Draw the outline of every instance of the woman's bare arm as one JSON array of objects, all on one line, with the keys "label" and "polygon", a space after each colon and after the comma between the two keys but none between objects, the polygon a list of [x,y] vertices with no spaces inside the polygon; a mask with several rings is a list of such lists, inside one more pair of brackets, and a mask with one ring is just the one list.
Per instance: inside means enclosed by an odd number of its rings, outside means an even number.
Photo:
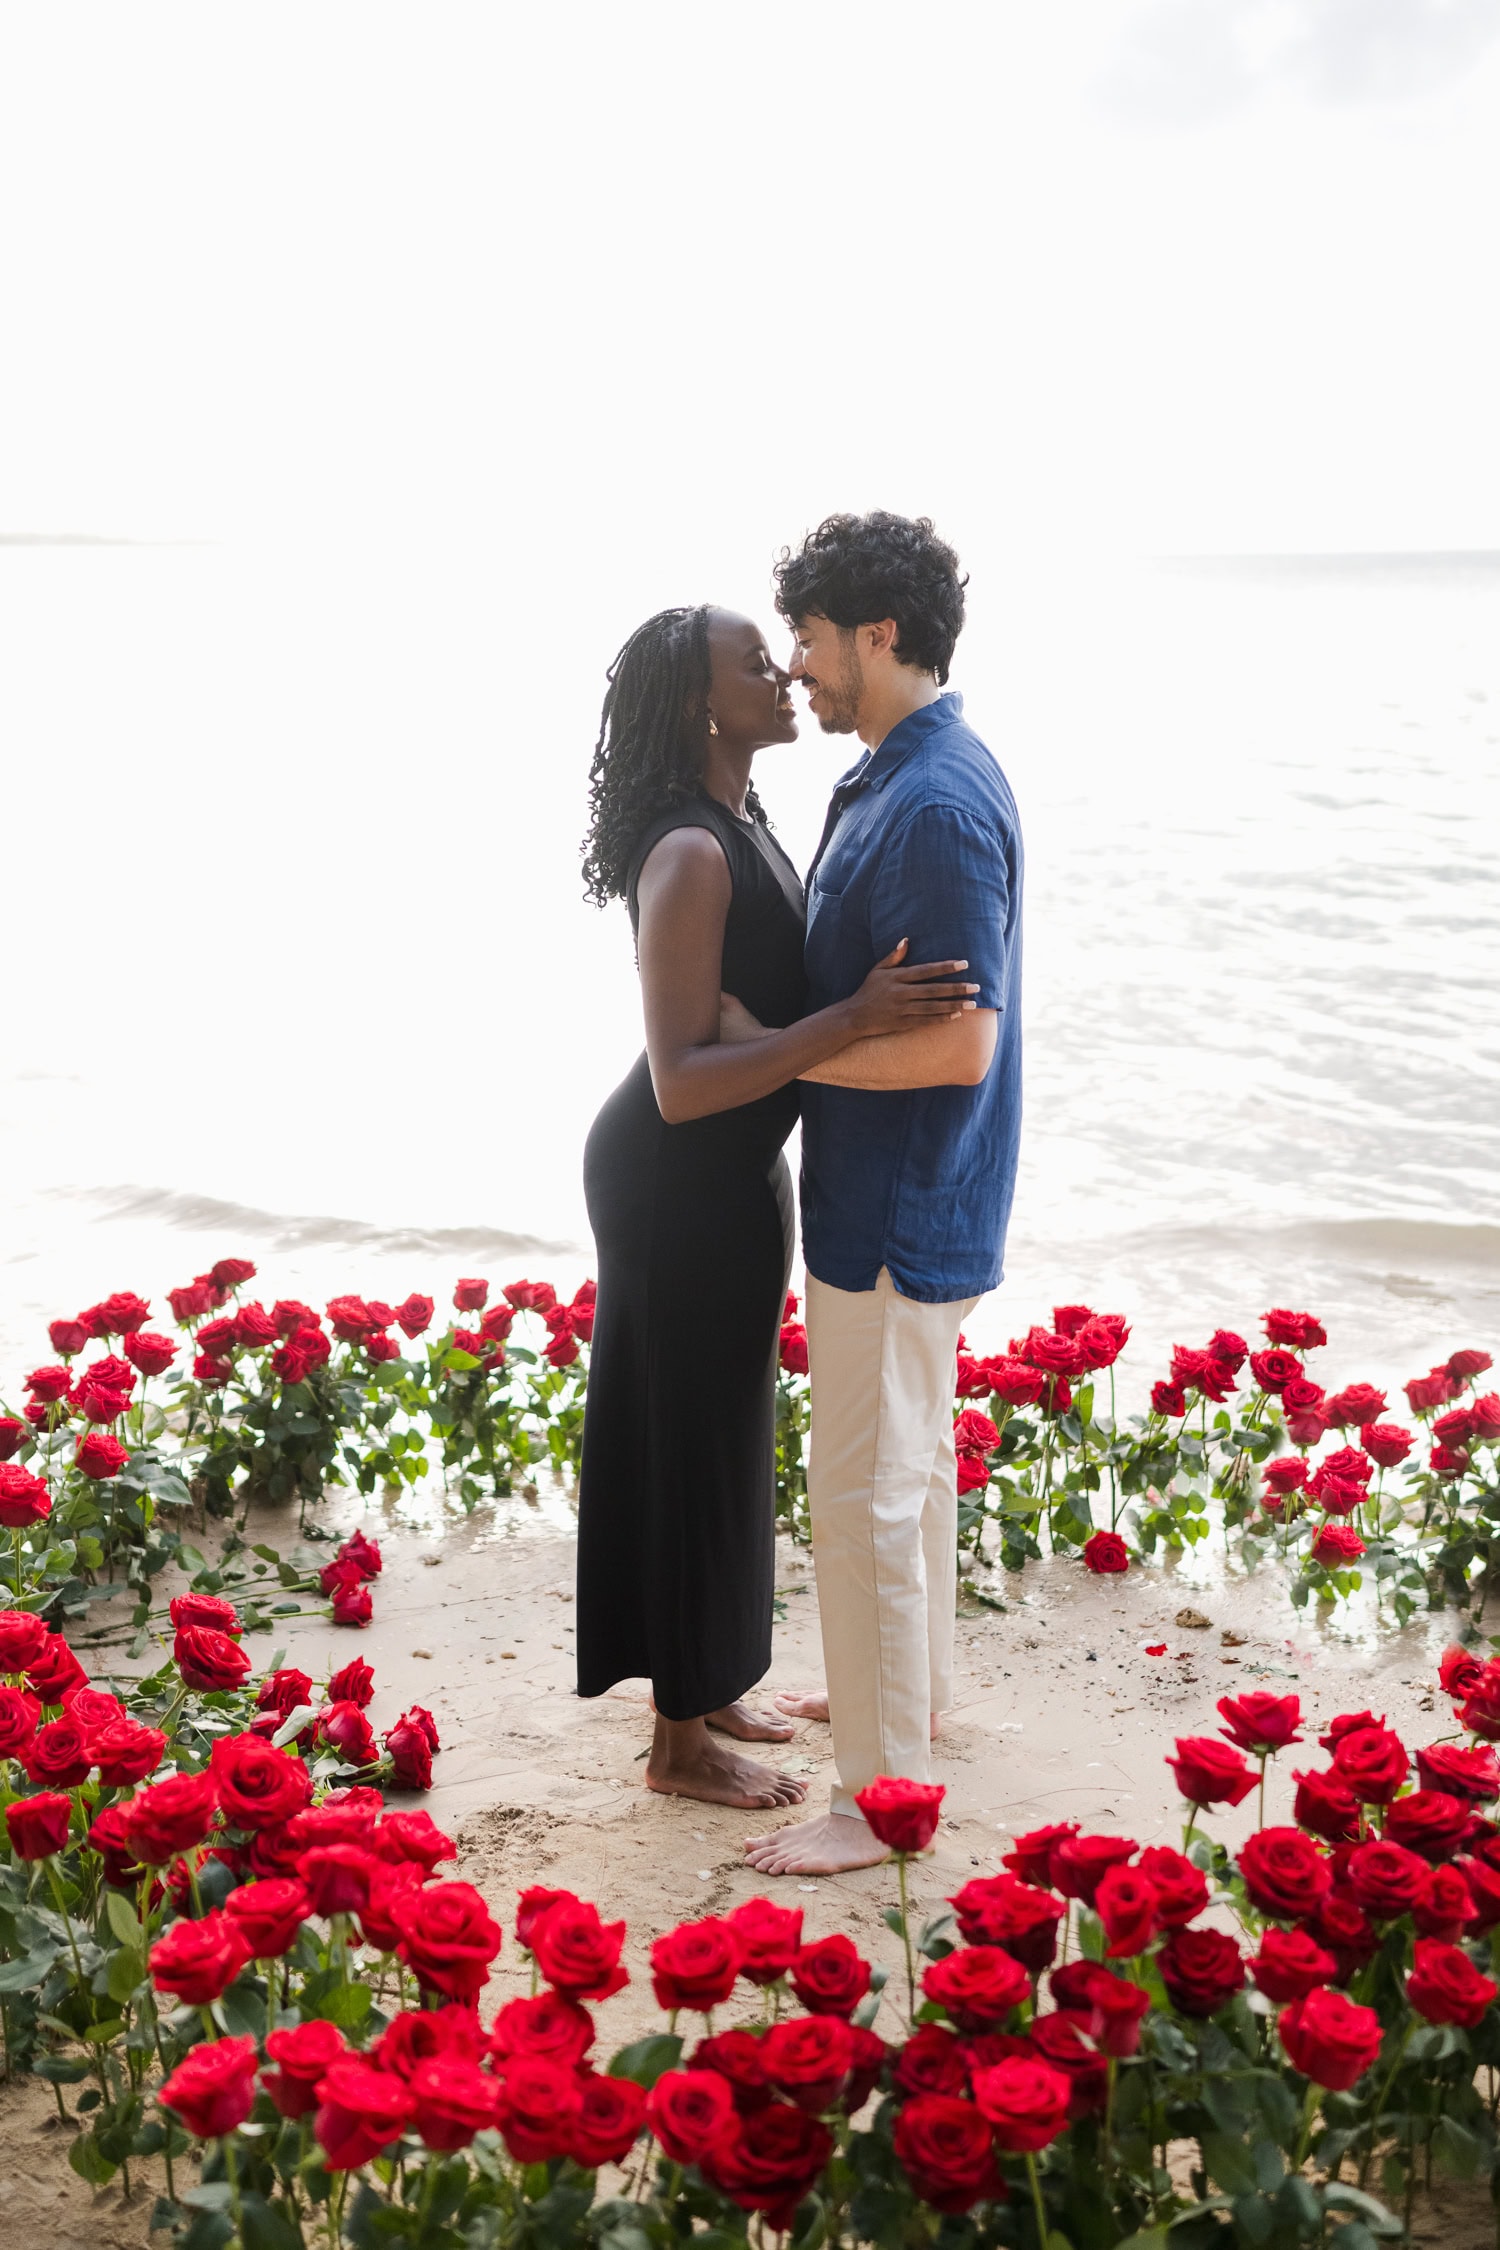
[{"label": "woman's bare arm", "polygon": [[675,1124],[730,1109],[766,1096],[860,1039],[958,1017],[975,986],[945,981],[964,968],[962,961],[904,966],[904,944],[872,972],[856,994],[789,1027],[743,1043],[720,1043],[720,994],[723,936],[733,890],[727,862],[718,840],[706,829],[687,827],[669,831],[649,853],[638,882],[639,954],[649,1063],[658,1106],[665,1121]]}]

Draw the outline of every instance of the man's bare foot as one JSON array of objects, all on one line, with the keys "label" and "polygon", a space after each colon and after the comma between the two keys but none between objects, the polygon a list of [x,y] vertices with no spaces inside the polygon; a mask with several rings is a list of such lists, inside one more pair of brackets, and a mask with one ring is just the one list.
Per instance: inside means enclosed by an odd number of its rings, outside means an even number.
[{"label": "man's bare foot", "polygon": [[742,1741],[753,1742],[785,1742],[794,1738],[795,1730],[789,1721],[756,1711],[742,1700],[737,1700],[729,1705],[708,1714],[705,1722],[708,1728]]},{"label": "man's bare foot", "polygon": [[[809,1691],[804,1693],[778,1692],[774,1698],[777,1706],[791,1717],[827,1724],[829,1720],[829,1701],[826,1691]],[[930,1719],[930,1739],[937,1739],[941,1730],[940,1714],[934,1713]]]},{"label": "man's bare foot", "polygon": [[829,1875],[878,1864],[890,1856],[861,1817],[824,1813],[746,1841],[746,1861],[758,1873],[770,1875]]},{"label": "man's bare foot", "polygon": [[645,1777],[647,1788],[660,1793],[682,1795],[704,1801],[748,1809],[768,1809],[794,1806],[805,1798],[807,1783],[718,1744],[709,1737],[705,1720],[669,1721],[658,1712]]}]

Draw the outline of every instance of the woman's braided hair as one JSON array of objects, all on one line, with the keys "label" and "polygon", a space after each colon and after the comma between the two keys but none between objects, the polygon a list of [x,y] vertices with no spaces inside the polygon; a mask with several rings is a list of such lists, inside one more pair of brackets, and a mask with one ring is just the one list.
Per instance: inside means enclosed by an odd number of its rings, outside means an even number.
[{"label": "woman's braided hair", "polygon": [[[590,773],[590,826],[582,848],[585,893],[598,905],[626,895],[629,870],[639,841],[654,818],[699,793],[707,739],[711,668],[708,625],[710,605],[661,610],[632,632],[611,666]],[[764,812],[752,789],[747,795],[747,813],[764,824]]]}]

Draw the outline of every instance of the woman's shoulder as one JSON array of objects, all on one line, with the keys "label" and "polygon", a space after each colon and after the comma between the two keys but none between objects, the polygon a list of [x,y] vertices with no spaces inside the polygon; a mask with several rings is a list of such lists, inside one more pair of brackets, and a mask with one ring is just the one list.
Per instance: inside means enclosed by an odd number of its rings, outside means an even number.
[{"label": "woman's shoulder", "polygon": [[[705,849],[713,850],[713,838],[727,861],[733,879],[739,858],[732,817],[715,801],[705,796],[683,800],[659,813],[644,829],[632,854],[627,880],[627,899],[633,918],[636,911],[639,880],[647,859],[664,840],[679,832],[699,831],[703,836]],[[689,842],[687,834],[683,836],[685,847]]]}]

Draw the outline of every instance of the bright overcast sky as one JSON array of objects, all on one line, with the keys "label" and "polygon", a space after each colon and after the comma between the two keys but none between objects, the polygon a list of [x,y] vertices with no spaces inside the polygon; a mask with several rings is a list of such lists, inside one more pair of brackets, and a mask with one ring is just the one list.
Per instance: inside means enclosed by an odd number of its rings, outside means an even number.
[{"label": "bright overcast sky", "polygon": [[756,560],[829,504],[925,506],[1014,546],[1216,549],[1499,546],[1500,0],[931,0],[489,5],[49,4],[10,0],[0,14],[0,406],[5,434],[0,532],[501,543],[530,553],[516,580],[547,600],[580,555],[748,543]]}]

